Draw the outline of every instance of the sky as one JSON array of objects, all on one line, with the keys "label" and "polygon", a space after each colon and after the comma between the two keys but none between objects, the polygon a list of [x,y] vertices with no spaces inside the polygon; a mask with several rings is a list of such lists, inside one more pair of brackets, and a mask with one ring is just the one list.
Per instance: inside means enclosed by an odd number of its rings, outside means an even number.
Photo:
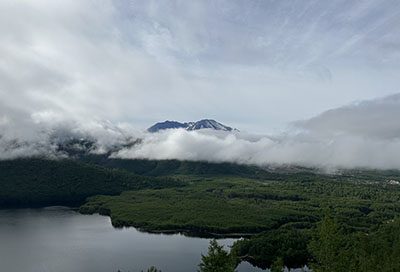
[{"label": "sky", "polygon": [[[247,134],[270,135],[258,139],[286,139],[279,142],[323,142],[323,146],[333,142],[341,142],[330,151],[336,154],[347,145],[337,137],[352,137],[363,152],[375,152],[368,147],[389,146],[396,143],[400,125],[394,114],[398,113],[400,84],[400,2],[396,0],[346,0],[316,1],[312,0],[264,1],[177,1],[45,0],[1,0],[0,5],[0,113],[0,140],[18,138],[28,141],[44,141],[40,132],[63,125],[64,130],[91,131],[98,136],[99,127],[107,132],[102,141],[118,138],[117,134],[124,129],[126,134],[142,135],[144,129],[159,121],[169,120],[192,121],[209,118],[239,129],[244,133],[237,139],[255,140]],[[150,156],[155,152],[144,148],[139,156]],[[292,157],[275,161],[284,163],[299,162]],[[196,158],[209,156],[186,151]],[[377,165],[378,161],[370,163],[363,162],[359,165]],[[392,158],[389,165],[400,164]],[[261,145],[265,149],[272,150],[269,146]],[[262,153],[264,160],[269,157]]]}]

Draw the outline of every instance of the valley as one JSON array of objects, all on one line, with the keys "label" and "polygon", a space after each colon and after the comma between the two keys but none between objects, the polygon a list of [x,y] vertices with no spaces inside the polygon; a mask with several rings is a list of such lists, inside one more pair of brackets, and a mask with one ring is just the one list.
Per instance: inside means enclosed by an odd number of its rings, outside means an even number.
[{"label": "valley", "polygon": [[[300,267],[311,264],[312,256],[308,247],[319,223],[325,218],[327,213],[335,217],[342,230],[349,235],[361,233],[374,233],[386,224],[396,219],[400,211],[400,187],[393,181],[400,180],[400,171],[349,170],[334,174],[320,174],[307,169],[286,172],[272,172],[258,167],[230,164],[216,164],[204,162],[129,160],[119,160],[105,159],[100,156],[83,157],[78,160],[61,160],[27,159],[0,162],[1,175],[0,182],[1,187],[0,200],[1,207],[36,207],[54,205],[65,205],[79,208],[79,212],[86,214],[100,213],[111,217],[111,223],[115,228],[134,227],[142,231],[157,233],[183,233],[189,236],[212,237],[246,237],[251,239],[238,242],[232,249],[239,256],[248,256],[253,246],[261,243],[261,248],[271,244],[282,245],[268,250],[269,254],[256,251],[256,257],[245,260],[264,268],[269,267],[276,259],[284,255],[286,267]],[[286,242],[294,239],[296,246],[292,247],[292,252],[283,254],[282,249]]]}]

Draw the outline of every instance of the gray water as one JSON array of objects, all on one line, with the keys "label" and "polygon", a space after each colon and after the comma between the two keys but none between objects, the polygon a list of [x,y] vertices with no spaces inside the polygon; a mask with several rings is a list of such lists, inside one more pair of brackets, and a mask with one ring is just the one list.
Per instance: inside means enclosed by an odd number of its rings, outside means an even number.
[{"label": "gray water", "polygon": [[[39,209],[22,209],[0,210],[0,271],[17,272],[115,272],[119,269],[123,272],[137,272],[155,266],[165,272],[187,272],[196,271],[201,260],[201,253],[206,254],[210,239],[189,237],[179,234],[170,235],[142,233],[133,228],[114,229],[108,217],[97,215],[82,215],[70,209],[61,207],[50,207]],[[262,271],[246,263],[241,263],[238,268],[238,272],[247,272]],[[226,245],[232,245],[235,239],[222,239],[217,242]]]}]

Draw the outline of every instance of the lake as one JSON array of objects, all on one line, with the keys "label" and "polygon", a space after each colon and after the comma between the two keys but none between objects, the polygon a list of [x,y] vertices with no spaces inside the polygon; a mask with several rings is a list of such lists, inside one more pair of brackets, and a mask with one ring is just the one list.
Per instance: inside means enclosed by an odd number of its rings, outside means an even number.
[{"label": "lake", "polygon": [[[15,272],[27,271],[32,272],[93,272],[115,272],[119,269],[123,272],[139,272],[148,268],[153,265],[165,272],[185,272],[196,271],[201,260],[201,253],[206,253],[210,239],[190,237],[179,234],[168,235],[164,234],[152,234],[140,232],[133,228],[114,229],[109,217],[97,215],[83,215],[64,207],[50,207],[38,209],[20,209],[0,210],[0,271]],[[263,270],[253,267],[247,263],[241,263],[238,268],[238,272],[254,272]],[[236,239],[219,239],[218,243],[230,246]]]}]

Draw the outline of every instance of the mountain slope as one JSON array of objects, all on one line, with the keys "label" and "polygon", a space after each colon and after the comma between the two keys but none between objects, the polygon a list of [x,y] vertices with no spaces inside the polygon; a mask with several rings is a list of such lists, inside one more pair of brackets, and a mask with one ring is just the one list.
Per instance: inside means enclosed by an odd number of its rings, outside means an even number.
[{"label": "mountain slope", "polygon": [[161,130],[168,129],[186,128],[188,127],[188,123],[182,123],[175,121],[171,121],[167,120],[167,121],[157,123],[149,128],[148,127],[148,132],[155,133],[153,132],[157,132]]},{"label": "mountain slope", "polygon": [[140,176],[120,170],[103,168],[99,166],[91,165],[72,160],[19,159],[19,160],[0,161],[0,208],[5,207],[24,207],[58,205],[64,205],[73,206],[83,204],[87,197],[100,194],[115,195],[127,190],[136,190],[146,188],[161,188],[173,186],[183,186],[182,182],[166,177],[161,178]]},{"label": "mountain slope", "polygon": [[208,128],[209,129],[213,129],[223,131],[230,131],[234,130],[233,128],[229,127],[218,122],[214,120],[210,119],[204,119],[193,123],[189,123],[189,125],[186,129],[190,131],[195,130],[204,129]]},{"label": "mountain slope", "polygon": [[230,132],[231,131],[237,130],[230,127],[222,124],[214,120],[210,119],[204,119],[199,121],[193,122],[188,122],[182,123],[175,121],[166,121],[157,123],[149,128],[148,132],[154,133],[160,131],[160,130],[171,129],[183,128],[189,131],[191,131],[203,129],[211,129]]}]

